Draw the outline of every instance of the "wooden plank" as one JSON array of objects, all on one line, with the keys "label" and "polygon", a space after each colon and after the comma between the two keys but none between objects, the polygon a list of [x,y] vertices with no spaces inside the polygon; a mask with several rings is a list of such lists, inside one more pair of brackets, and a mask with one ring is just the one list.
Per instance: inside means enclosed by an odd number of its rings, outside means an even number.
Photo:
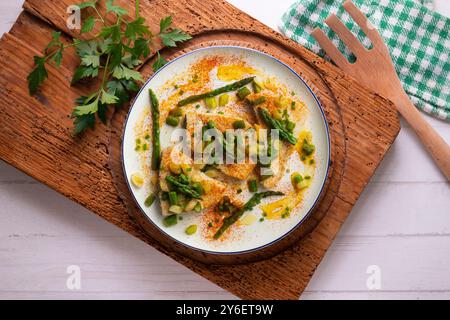
[{"label": "wooden plank", "polygon": [[[66,270],[69,265],[78,265],[81,269],[83,295],[95,295],[99,298],[109,297],[108,292],[113,292],[118,296],[122,294],[140,294],[141,297],[155,298],[165,294],[181,295],[188,291],[199,297],[209,295],[230,298],[223,290],[193,273],[182,272],[184,268],[163,255],[157,255],[143,243],[125,235],[120,231],[124,236],[109,237],[101,236],[60,236],[56,242],[52,237],[32,236],[1,237],[0,252],[8,251],[0,262],[0,271],[11,276],[2,280],[1,297],[14,292],[19,296],[27,292],[38,294],[43,290],[54,294],[59,293],[62,297],[74,295],[65,285],[68,276]],[[450,237],[428,237],[426,241],[420,237],[399,237],[389,238],[367,237],[339,237],[334,243],[316,272],[317,276],[309,284],[306,290],[306,298],[311,293],[333,294],[340,291],[358,293],[375,293],[379,290],[368,290],[366,283],[368,277],[367,268],[373,264],[380,267],[381,287],[379,291],[388,292],[450,292],[450,278],[441,276],[450,269],[450,256],[446,254],[448,248],[446,244]],[[436,273],[429,272],[430,261],[435,267]],[[381,249],[384,253],[382,260],[379,255]],[[44,251],[41,255],[41,248],[52,248]],[[416,250],[404,250],[411,246]],[[85,255],[87,248],[93,248]],[[348,261],[354,262],[350,267]],[[76,241],[78,246],[71,245]],[[139,255],[139,263],[135,262]],[[57,251],[58,255],[50,254]],[[73,256],[79,257],[74,261]]]},{"label": "wooden plank", "polygon": [[[399,130],[396,114],[388,102],[360,86],[331,65],[225,3],[198,1],[156,1],[144,4],[141,10],[155,29],[158,21],[152,19],[173,13],[175,21],[180,21],[179,26],[193,34],[206,43],[216,36],[234,33],[241,33],[241,39],[263,45],[275,50],[273,55],[281,55],[284,60],[293,60],[291,64],[317,89],[330,119],[336,139],[336,154],[341,158],[347,153],[344,181],[340,188],[339,180],[331,189],[338,195],[328,213],[316,229],[294,248],[270,260],[243,266],[207,266],[182,257],[166,250],[142,232],[126,213],[124,204],[119,199],[109,171],[108,152],[109,134],[116,135],[120,127],[120,114],[112,120],[119,122],[118,126],[113,123],[112,132],[102,126],[78,142],[74,142],[69,133],[70,120],[66,118],[75,95],[81,94],[86,88],[69,88],[70,71],[76,62],[73,56],[69,56],[60,71],[51,70],[52,76],[59,80],[56,85],[45,85],[37,98],[29,98],[24,90],[26,74],[15,74],[12,68],[5,66],[4,89],[1,94],[12,108],[0,109],[5,129],[2,133],[0,151],[2,158],[67,196],[77,201],[106,219],[157,248],[193,270],[243,298],[296,298],[306,285],[348,213]],[[29,63],[23,70],[31,67],[31,57],[47,39],[49,27],[24,14],[10,33],[3,39],[0,54],[11,56],[17,50],[17,59]],[[66,32],[64,14],[68,1],[27,1],[25,7],[28,11]],[[21,106],[31,110],[30,114],[22,115],[19,111]],[[6,120],[22,118],[14,127]],[[143,66],[144,75],[150,75],[149,66]],[[338,161],[335,167],[344,171],[344,166]],[[181,49],[192,50],[191,43]],[[43,111],[52,106],[52,114]],[[18,141],[26,141],[24,148]],[[341,127],[345,126],[346,138]],[[37,140],[40,148],[32,143]],[[345,110],[338,107],[345,106]]]}]

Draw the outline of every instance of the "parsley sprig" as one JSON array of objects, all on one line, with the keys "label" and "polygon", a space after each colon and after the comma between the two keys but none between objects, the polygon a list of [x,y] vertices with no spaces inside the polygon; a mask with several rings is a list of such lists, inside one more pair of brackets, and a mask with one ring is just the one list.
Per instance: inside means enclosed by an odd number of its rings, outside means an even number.
[{"label": "parsley sprig", "polygon": [[[119,107],[128,102],[133,94],[139,90],[140,85],[144,80],[140,72],[135,70],[142,62],[146,58],[151,54],[151,47],[154,42],[155,38],[159,38],[165,46],[176,47],[178,43],[192,39],[189,35],[176,28],[171,28],[172,22],[171,15],[160,20],[160,31],[154,35],[145,23],[145,18],[139,15],[139,0],[136,0],[135,18],[133,20],[128,17],[129,13],[126,9],[114,4],[114,0],[104,0],[106,9],[103,15],[98,8],[98,4],[101,0],[89,1],[78,4],[79,10],[94,13],[83,20],[80,34],[92,33],[96,25],[101,25],[100,30],[96,35],[89,39],[73,39],[72,43],[66,44],[61,40],[61,32],[53,32],[52,39],[41,56],[34,56],[35,66],[27,78],[30,95],[36,94],[40,86],[48,77],[46,66],[50,63],[57,67],[61,65],[65,49],[74,46],[81,62],[74,72],[71,82],[72,86],[83,80],[100,78],[99,85],[95,91],[89,95],[78,98],[72,114],[74,121],[74,134],[77,135],[83,132],[88,128],[95,128],[96,116],[106,124],[106,111],[109,106]],[[153,66],[153,70],[156,71],[168,62],[157,51],[157,59]],[[115,16],[114,22],[109,23],[107,17]]]}]

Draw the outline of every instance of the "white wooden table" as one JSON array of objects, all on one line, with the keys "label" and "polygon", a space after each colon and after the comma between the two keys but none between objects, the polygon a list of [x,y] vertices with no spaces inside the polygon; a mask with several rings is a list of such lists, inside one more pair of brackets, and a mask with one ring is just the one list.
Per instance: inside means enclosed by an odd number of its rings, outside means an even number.
[{"label": "white wooden table", "polygon": [[[235,297],[86,210],[6,164],[0,161],[0,298],[7,298],[118,299],[231,299]],[[397,140],[343,227],[314,276],[302,298],[307,299],[323,298],[328,299],[369,298],[404,299],[450,298],[450,186],[431,161],[409,128],[402,122],[402,130]],[[294,0],[230,0],[233,4],[275,29],[282,14]],[[8,31],[21,9],[22,0],[2,0],[0,4],[0,33]],[[78,265],[81,271],[81,290],[71,290],[66,286],[67,268],[71,265]],[[374,265],[380,270],[380,289],[367,287],[368,267]],[[431,124],[450,142],[450,125],[427,117]],[[436,0],[437,10],[450,17],[450,3],[446,0]]]}]

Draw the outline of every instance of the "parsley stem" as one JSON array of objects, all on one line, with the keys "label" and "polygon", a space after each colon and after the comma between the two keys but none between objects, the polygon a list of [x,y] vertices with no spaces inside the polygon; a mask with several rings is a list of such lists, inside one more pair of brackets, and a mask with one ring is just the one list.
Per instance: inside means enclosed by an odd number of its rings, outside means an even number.
[{"label": "parsley stem", "polygon": [[102,16],[96,7],[94,5],[94,9],[96,13],[99,17],[102,23],[104,24],[105,22],[104,18]]},{"label": "parsley stem", "polygon": [[107,59],[104,68],[104,72],[102,81],[100,90],[103,90],[105,85],[106,80],[109,75],[108,68],[109,70],[109,65],[111,57],[111,53],[109,53],[107,57]]},{"label": "parsley stem", "polygon": [[139,0],[135,0],[135,4],[136,8],[135,11],[136,9],[136,19],[140,18],[139,17]]}]

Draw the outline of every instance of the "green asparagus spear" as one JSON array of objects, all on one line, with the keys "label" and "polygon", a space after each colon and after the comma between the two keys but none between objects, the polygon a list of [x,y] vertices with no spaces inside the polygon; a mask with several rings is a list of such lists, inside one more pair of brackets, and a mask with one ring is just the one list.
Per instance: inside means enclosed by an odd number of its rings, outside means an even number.
[{"label": "green asparagus spear", "polygon": [[227,92],[235,91],[241,88],[250,83],[254,80],[255,77],[249,77],[220,88],[214,90],[206,93],[191,96],[184,99],[179,102],[178,105],[180,107],[187,105],[191,103],[197,102],[204,99],[214,97]]},{"label": "green asparagus spear", "polygon": [[280,196],[285,195],[281,192],[269,191],[266,192],[258,193],[254,194],[248,202],[242,207],[238,209],[230,216],[224,219],[222,225],[218,231],[214,234],[214,239],[219,239],[225,232],[230,227],[240,219],[245,212],[253,210],[253,208],[259,204],[263,198],[274,196]]},{"label": "green asparagus spear", "polygon": [[191,186],[180,181],[176,178],[172,176],[166,176],[166,181],[174,187],[177,191],[186,195],[192,198],[199,199],[201,199],[201,194],[195,189]]},{"label": "green asparagus spear", "polygon": [[158,99],[152,89],[149,89],[150,100],[151,104],[152,122],[152,142],[153,146],[152,159],[152,170],[158,170],[160,166],[161,155],[160,134],[160,128],[159,124],[160,120],[159,105]]},{"label": "green asparagus spear", "polygon": [[267,110],[263,108],[259,108],[258,110],[259,114],[268,127],[279,130],[280,138],[280,139],[288,142],[294,145],[297,143],[297,138],[283,126],[281,122],[273,118]]}]

